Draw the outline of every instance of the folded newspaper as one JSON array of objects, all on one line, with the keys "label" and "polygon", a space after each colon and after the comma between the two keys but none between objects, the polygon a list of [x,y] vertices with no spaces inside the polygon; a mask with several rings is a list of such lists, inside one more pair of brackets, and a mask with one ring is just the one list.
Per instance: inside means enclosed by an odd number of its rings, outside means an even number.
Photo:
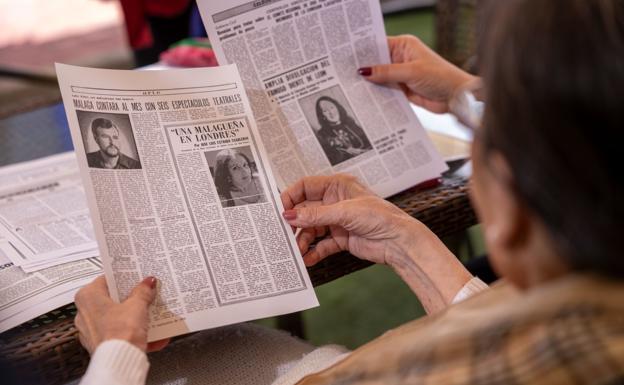
[{"label": "folded newspaper", "polygon": [[29,273],[68,262],[99,256],[85,196],[74,153],[65,153],[0,168],[0,236],[6,239],[6,243],[0,243],[0,247],[15,266],[19,266],[24,272]]},{"label": "folded newspaper", "polygon": [[[42,314],[72,302],[76,291],[102,273],[101,263],[97,257],[98,253],[74,152],[69,152],[0,168],[0,333]],[[93,248],[86,251],[76,252],[76,246],[83,251],[86,244]],[[40,257],[47,253],[47,258]]]},{"label": "folded newspaper", "polygon": [[236,63],[213,68],[155,71],[122,71],[90,69],[57,64],[57,73],[109,289],[114,300],[122,301],[141,278],[152,274],[160,280],[159,294],[151,312],[150,341],[202,329],[301,310],[318,304],[291,229],[281,218],[282,207],[278,190],[306,175],[346,172],[356,175],[380,195],[389,196],[425,180],[437,177],[447,168],[400,92],[374,85],[355,75],[357,67],[390,62],[378,3],[373,0],[248,1],[212,0],[198,2],[220,64]]}]

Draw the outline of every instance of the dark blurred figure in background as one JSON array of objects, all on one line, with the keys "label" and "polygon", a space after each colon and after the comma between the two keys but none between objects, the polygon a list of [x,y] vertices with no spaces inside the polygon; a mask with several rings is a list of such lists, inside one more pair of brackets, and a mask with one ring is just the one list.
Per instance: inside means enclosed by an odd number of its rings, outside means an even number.
[{"label": "dark blurred figure in background", "polygon": [[125,19],[127,33],[130,45],[133,51],[136,66],[140,67],[159,61],[159,55],[174,43],[189,37],[205,37],[206,33],[203,27],[195,1],[187,0],[120,0]]}]

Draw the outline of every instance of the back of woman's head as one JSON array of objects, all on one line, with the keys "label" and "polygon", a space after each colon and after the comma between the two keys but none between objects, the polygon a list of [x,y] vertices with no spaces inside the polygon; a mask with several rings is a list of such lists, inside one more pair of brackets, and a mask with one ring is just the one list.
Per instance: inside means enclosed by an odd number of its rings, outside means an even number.
[{"label": "back of woman's head", "polygon": [[572,268],[624,278],[624,218],[623,173],[619,170],[624,123],[624,0],[495,0],[489,16],[480,54],[488,101],[485,113],[483,138],[486,150],[499,150],[507,160],[514,176],[514,188],[519,198],[546,226],[560,254]]}]

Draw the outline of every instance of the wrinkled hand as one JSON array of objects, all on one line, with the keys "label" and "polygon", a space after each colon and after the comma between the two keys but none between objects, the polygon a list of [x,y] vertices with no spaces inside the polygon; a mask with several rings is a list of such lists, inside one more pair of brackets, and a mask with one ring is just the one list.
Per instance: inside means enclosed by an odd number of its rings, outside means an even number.
[{"label": "wrinkled hand", "polygon": [[[297,241],[307,266],[313,265],[328,256],[346,249],[356,256],[373,262],[392,265],[394,259],[404,252],[409,231],[417,221],[392,204],[378,197],[351,176],[342,174],[330,176],[317,176],[303,178],[283,192],[281,196],[285,209],[283,216],[291,226],[302,228]],[[311,243],[318,237],[325,237],[311,249]]]},{"label": "wrinkled hand", "polygon": [[392,64],[371,66],[371,74],[365,78],[377,84],[397,85],[402,89],[409,100],[415,104],[435,113],[444,113],[449,111],[449,102],[451,98],[459,89],[476,80],[476,77],[465,72],[444,59],[423,43],[417,37],[409,35],[403,35],[394,37],[388,37],[388,42]]},{"label": "wrinkled hand", "polygon": [[75,318],[75,325],[78,330],[81,344],[92,354],[100,343],[112,339],[119,339],[127,341],[136,346],[143,351],[153,351],[162,349],[168,344],[169,339],[147,343],[147,337],[149,318],[149,307],[156,297],[156,279],[152,277],[146,278],[134,288],[129,297],[121,303],[115,303],[110,296],[104,276],[100,276],[91,283],[78,291],[75,297],[75,302],[78,312]]}]

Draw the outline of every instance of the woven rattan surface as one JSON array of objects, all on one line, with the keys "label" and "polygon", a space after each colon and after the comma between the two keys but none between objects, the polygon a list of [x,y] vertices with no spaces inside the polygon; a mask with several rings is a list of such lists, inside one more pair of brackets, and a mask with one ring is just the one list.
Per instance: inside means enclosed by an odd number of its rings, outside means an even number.
[{"label": "woven rattan surface", "polygon": [[[72,304],[44,315],[0,335],[0,355],[21,371],[25,383],[36,383],[57,384],[64,383],[79,376],[85,371],[89,358],[87,353],[79,344],[73,322],[75,308]],[[425,224],[440,237],[452,234],[476,223],[476,218],[468,200],[467,191],[467,180],[460,178],[444,178],[442,184],[435,188],[422,191],[416,188],[408,190],[390,198],[389,200]],[[357,259],[348,253],[339,253],[308,269],[315,287],[371,265],[370,263]]]}]

